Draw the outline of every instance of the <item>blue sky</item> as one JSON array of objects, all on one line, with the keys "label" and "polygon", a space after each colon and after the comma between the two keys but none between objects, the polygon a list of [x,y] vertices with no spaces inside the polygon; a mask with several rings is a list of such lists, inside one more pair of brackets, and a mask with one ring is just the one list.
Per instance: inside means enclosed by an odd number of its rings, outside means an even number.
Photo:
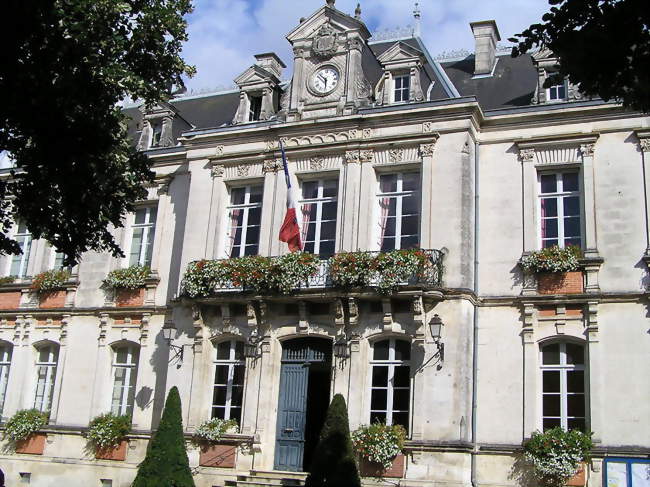
[{"label": "blue sky", "polygon": [[[233,85],[231,81],[254,62],[253,54],[272,51],[277,53],[288,66],[284,76],[289,78],[292,62],[291,48],[285,37],[299,22],[300,17],[308,17],[325,4],[325,0],[194,0],[195,10],[188,18],[190,39],[184,48],[183,57],[198,68],[197,75],[187,83],[189,89],[195,91],[208,91]],[[421,36],[432,55],[458,49],[473,50],[474,40],[468,23],[475,21],[492,19],[496,20],[504,44],[508,38],[539,20],[549,8],[546,0],[420,0],[421,22]],[[371,32],[381,32],[413,24],[414,0],[361,0],[362,18]],[[358,0],[336,0],[335,8],[349,14],[353,13]]]}]

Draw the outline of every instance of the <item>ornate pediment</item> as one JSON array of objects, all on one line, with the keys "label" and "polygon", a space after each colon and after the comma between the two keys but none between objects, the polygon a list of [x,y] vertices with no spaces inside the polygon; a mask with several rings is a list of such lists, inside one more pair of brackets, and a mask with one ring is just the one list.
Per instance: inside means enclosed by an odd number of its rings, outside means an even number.
[{"label": "ornate pediment", "polygon": [[328,24],[336,33],[348,31],[358,31],[363,38],[368,40],[370,33],[364,23],[360,20],[352,17],[332,7],[324,6],[302,22],[286,36],[287,40],[293,44],[296,41],[303,39],[316,38],[322,27]]},{"label": "ornate pediment", "polygon": [[252,65],[233,81],[241,88],[244,86],[259,84],[268,84],[270,83],[275,84],[279,83],[279,79],[273,74],[258,65]]},{"label": "ornate pediment", "polygon": [[394,45],[379,56],[378,60],[384,65],[395,63],[423,61],[423,55],[422,51],[402,42],[396,42]]}]

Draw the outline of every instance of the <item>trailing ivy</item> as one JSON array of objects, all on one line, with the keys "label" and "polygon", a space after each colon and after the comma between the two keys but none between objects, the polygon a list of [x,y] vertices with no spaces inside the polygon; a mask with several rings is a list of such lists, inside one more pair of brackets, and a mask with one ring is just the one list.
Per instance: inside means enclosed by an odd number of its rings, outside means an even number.
[{"label": "trailing ivy", "polygon": [[32,281],[31,288],[38,293],[45,293],[63,289],[65,284],[70,277],[70,272],[66,270],[48,270],[35,276]]},{"label": "trailing ivy", "polygon": [[579,260],[582,256],[582,250],[577,246],[572,245],[562,248],[555,246],[549,247],[533,252],[521,260],[521,264],[524,269],[530,271],[537,273],[544,272],[550,272],[555,273],[575,271],[579,268]]},{"label": "trailing ivy", "polygon": [[116,269],[109,272],[107,276],[103,281],[104,285],[110,288],[117,289],[138,289],[144,287],[145,283],[151,272],[149,267],[147,266],[134,265],[126,268]]}]

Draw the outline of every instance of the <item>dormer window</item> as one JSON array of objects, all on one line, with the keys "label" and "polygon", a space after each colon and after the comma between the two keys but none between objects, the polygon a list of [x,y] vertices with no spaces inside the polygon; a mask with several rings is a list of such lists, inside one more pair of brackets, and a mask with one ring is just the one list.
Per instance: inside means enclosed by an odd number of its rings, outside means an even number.
[{"label": "dormer window", "polygon": [[408,102],[410,98],[409,96],[410,88],[410,74],[401,74],[394,77],[394,102]]},{"label": "dormer window", "polygon": [[162,138],[162,130],[163,126],[162,121],[158,121],[151,124],[152,130],[152,137],[150,147],[154,148],[155,147],[160,147]]},{"label": "dormer window", "polygon": [[563,83],[551,86],[547,90],[547,101],[562,101],[566,100],[566,87],[564,81]]},{"label": "dormer window", "polygon": [[249,98],[249,121],[258,121],[260,120],[262,105],[262,96],[250,95]]}]

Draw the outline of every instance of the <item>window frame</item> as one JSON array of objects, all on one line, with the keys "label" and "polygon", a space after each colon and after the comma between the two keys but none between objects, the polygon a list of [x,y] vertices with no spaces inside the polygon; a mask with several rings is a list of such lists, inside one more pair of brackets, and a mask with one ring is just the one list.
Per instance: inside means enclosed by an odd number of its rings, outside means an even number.
[{"label": "window frame", "polygon": [[157,148],[161,147],[162,140],[163,126],[163,120],[155,120],[149,122],[151,127],[151,137],[149,145],[149,148]]},{"label": "window frame", "polygon": [[0,341],[0,418],[4,410],[4,406],[6,402],[6,394],[9,380],[9,376],[11,372],[11,365],[13,357],[13,350],[14,346],[10,342]]},{"label": "window frame", "polygon": [[[300,208],[300,212],[303,218],[300,224],[301,232],[301,240],[304,248],[307,242],[306,238],[308,234],[308,226],[313,223],[315,227],[314,240],[313,238],[314,247],[312,254],[321,255],[320,249],[322,242],[333,242],[333,250],[330,256],[335,254],[337,249],[338,217],[339,189],[339,178],[335,176],[329,177],[323,176],[315,179],[300,180],[300,186],[301,198],[298,202]],[[318,194],[317,198],[305,198],[303,194],[303,185],[306,183],[313,183],[317,182]],[[335,229],[333,238],[324,240],[320,238],[323,223],[329,222],[334,222]],[[322,216],[324,203],[335,203],[336,207],[335,218],[323,221]],[[316,204],[316,219],[306,221],[304,217],[305,213],[304,206],[307,204]],[[327,182],[335,182],[337,195],[328,197],[323,196],[326,181]],[[327,255],[322,258],[327,258]]]},{"label": "window frame", "polygon": [[[15,221],[12,234],[15,241],[22,237],[27,243],[18,244],[23,252],[18,255],[9,255],[7,261],[7,267],[5,273],[8,276],[15,276],[18,278],[25,278],[29,276],[29,267],[34,241],[31,233],[25,224],[23,233],[20,231],[22,222],[18,221]],[[14,262],[19,262],[19,268],[18,273],[13,273]],[[28,250],[24,250],[26,246]]]},{"label": "window frame", "polygon": [[[419,248],[421,242],[422,218],[422,172],[419,168],[412,170],[402,170],[391,172],[378,172],[377,175],[376,207],[378,211],[378,216],[377,221],[379,234],[376,240],[379,250],[382,251],[383,243],[385,235],[382,235],[382,205],[381,201],[383,198],[396,199],[395,218],[394,246],[390,249],[386,249],[385,251],[402,249],[401,242],[404,237],[409,237],[413,234],[403,235],[401,231],[403,215],[402,212],[403,201],[405,197],[409,197],[414,195],[417,199],[417,220],[418,224],[417,233],[417,243],[412,248]],[[381,177],[391,175],[397,175],[397,190],[394,192],[381,192]],[[417,174],[418,178],[418,186],[417,190],[403,191],[403,179],[405,174]],[[386,220],[393,218],[387,215]],[[406,216],[413,216],[412,213]]]},{"label": "window frame", "polygon": [[[368,416],[369,423],[371,423],[373,418],[373,413],[385,413],[385,423],[388,425],[394,425],[393,417],[394,413],[406,413],[407,417],[407,425],[403,425],[409,436],[410,436],[413,409],[412,405],[413,381],[411,376],[412,366],[412,343],[404,337],[381,337],[371,343],[370,350],[369,370],[370,372],[369,387],[370,391],[369,399]],[[393,404],[394,394],[395,390],[408,390],[408,410],[395,410]],[[393,383],[395,376],[395,369],[400,366],[408,366],[409,370],[408,387],[399,386],[395,387]],[[372,398],[374,390],[386,390],[386,410],[372,409]],[[375,367],[388,367],[387,376],[387,387],[373,385],[373,376]],[[397,342],[402,342],[409,346],[409,360],[401,360],[395,359],[395,350]],[[375,359],[375,347],[381,342],[388,342],[388,359],[384,360],[379,359]]]},{"label": "window frame", "polygon": [[[244,391],[246,380],[246,359],[243,354],[244,341],[236,338],[232,338],[218,342],[213,343],[212,380],[211,391],[210,418],[218,418],[216,412],[220,409],[224,410],[224,415],[223,419],[227,420],[232,419],[237,419],[239,425],[241,426],[244,404]],[[233,390],[236,386],[242,388],[242,401],[240,406],[232,406]],[[226,384],[217,384],[217,377],[218,367],[227,367],[227,380]],[[224,343],[229,343],[229,354],[228,359],[218,359],[218,347]],[[223,404],[216,404],[216,392],[217,388],[226,386],[226,398]],[[236,366],[243,367],[242,384],[234,384],[235,370]],[[233,410],[239,409],[239,418],[233,418]],[[241,358],[237,358],[237,344],[240,344]]]},{"label": "window frame", "polygon": [[[393,103],[406,103],[410,102],[410,98],[411,78],[410,72],[401,72],[392,74],[392,99]],[[398,93],[400,93],[400,98],[398,101]],[[404,86],[404,80],[406,80],[406,86]],[[398,88],[398,81],[400,81],[400,85]]]},{"label": "window frame", "polygon": [[[582,179],[581,168],[575,168],[548,170],[541,170],[537,171],[537,202],[536,200],[538,219],[537,223],[538,245],[538,249],[544,249],[544,240],[557,240],[557,245],[561,248],[565,248],[565,225],[564,206],[563,202],[565,198],[578,197],[579,203],[579,222],[580,236],[579,234],[580,243],[579,247],[584,250],[585,242],[585,236],[584,193]],[[542,208],[542,199],[555,199],[557,213],[555,217],[548,217],[547,219],[557,219],[557,237],[553,239],[543,237],[543,225],[542,225],[544,218]],[[542,193],[542,176],[554,175],[556,180],[556,191],[552,193]],[[578,189],[574,191],[564,191],[563,174],[575,174],[578,184]]]},{"label": "window frame", "polygon": [[261,116],[263,101],[263,93],[248,93],[248,122],[255,122],[261,120]]},{"label": "window frame", "polygon": [[[158,223],[158,206],[157,202],[147,202],[149,203],[137,206],[131,216],[131,224],[129,230],[129,251],[125,259],[125,265],[128,267],[136,265],[152,267],[154,245],[156,233],[156,227]],[[139,246],[137,262],[132,261],[134,246],[135,229],[143,229],[142,237]],[[144,223],[136,223],[137,213],[143,210],[145,211],[145,219]],[[146,249],[150,249],[150,254],[148,257]],[[152,214],[154,218],[152,222]]]},{"label": "window frame", "polygon": [[[248,255],[259,255],[259,249],[261,236],[262,216],[262,209],[264,194],[264,186],[262,183],[252,182],[247,184],[232,186],[228,187],[228,197],[229,201],[226,207],[226,226],[224,246],[224,252],[225,258],[233,258],[242,257]],[[246,239],[249,228],[248,222],[250,210],[254,208],[260,208],[260,221],[257,227],[259,228],[257,242],[254,244],[247,244]],[[235,243],[235,236],[232,235],[233,228],[232,223],[232,212],[235,210],[243,210],[240,242],[237,246]],[[240,204],[232,204],[233,191],[242,188],[245,190],[244,203]],[[261,196],[259,202],[250,203],[251,189],[255,187],[259,187]],[[252,254],[246,254],[246,247],[257,246],[256,252]],[[232,250],[239,245],[239,255],[232,255]],[[236,236],[236,230],[239,226],[234,227]]]},{"label": "window frame", "polygon": [[[562,82],[545,88],[546,98],[547,102],[552,103],[567,101],[568,99],[568,88],[566,79]],[[555,93],[557,94],[560,86],[564,93],[564,97],[558,97],[552,98],[551,95],[554,92],[551,90],[555,89]]]},{"label": "window frame", "polygon": [[[585,343],[572,340],[552,340],[539,343],[539,372],[541,405],[540,412],[541,429],[544,430],[544,418],[550,418],[557,419],[557,416],[545,416],[544,411],[544,402],[543,400],[545,395],[560,395],[560,425],[564,430],[568,430],[568,420],[572,418],[583,419],[585,431],[589,430],[590,423],[589,418],[589,393],[588,362],[588,349]],[[572,371],[583,371],[583,393],[572,393],[567,392],[567,372]],[[571,395],[579,395],[583,394],[584,408],[584,416],[568,416],[568,397]],[[544,391],[544,371],[554,372],[556,371],[560,372],[560,389],[559,393]],[[578,346],[582,348],[583,356],[583,364],[571,364],[567,363],[566,346],[568,344]],[[544,364],[543,357],[544,348],[554,345],[559,345],[560,364]]]},{"label": "window frame", "polygon": [[[34,347],[36,352],[36,357],[34,362],[36,375],[34,395],[33,408],[43,412],[51,412],[53,407],[54,395],[59,364],[60,354],[60,345],[52,342],[48,342]],[[39,402],[39,382],[41,374],[40,369],[44,366],[47,371],[45,377],[43,388],[43,393]],[[40,361],[41,351],[46,348],[50,348],[47,361]]]},{"label": "window frame", "polygon": [[[110,410],[113,414],[120,415],[132,415],[135,403],[135,391],[136,389],[141,347],[139,345],[131,343],[119,343],[112,346],[111,371],[112,381]],[[117,384],[117,372],[120,368],[126,370],[124,383],[120,387],[119,402],[116,409],[114,406],[115,394]],[[122,363],[118,361],[118,352],[123,349],[127,349],[127,362]],[[135,355],[135,361],[132,359]],[[126,398],[124,392],[126,390]]]}]

